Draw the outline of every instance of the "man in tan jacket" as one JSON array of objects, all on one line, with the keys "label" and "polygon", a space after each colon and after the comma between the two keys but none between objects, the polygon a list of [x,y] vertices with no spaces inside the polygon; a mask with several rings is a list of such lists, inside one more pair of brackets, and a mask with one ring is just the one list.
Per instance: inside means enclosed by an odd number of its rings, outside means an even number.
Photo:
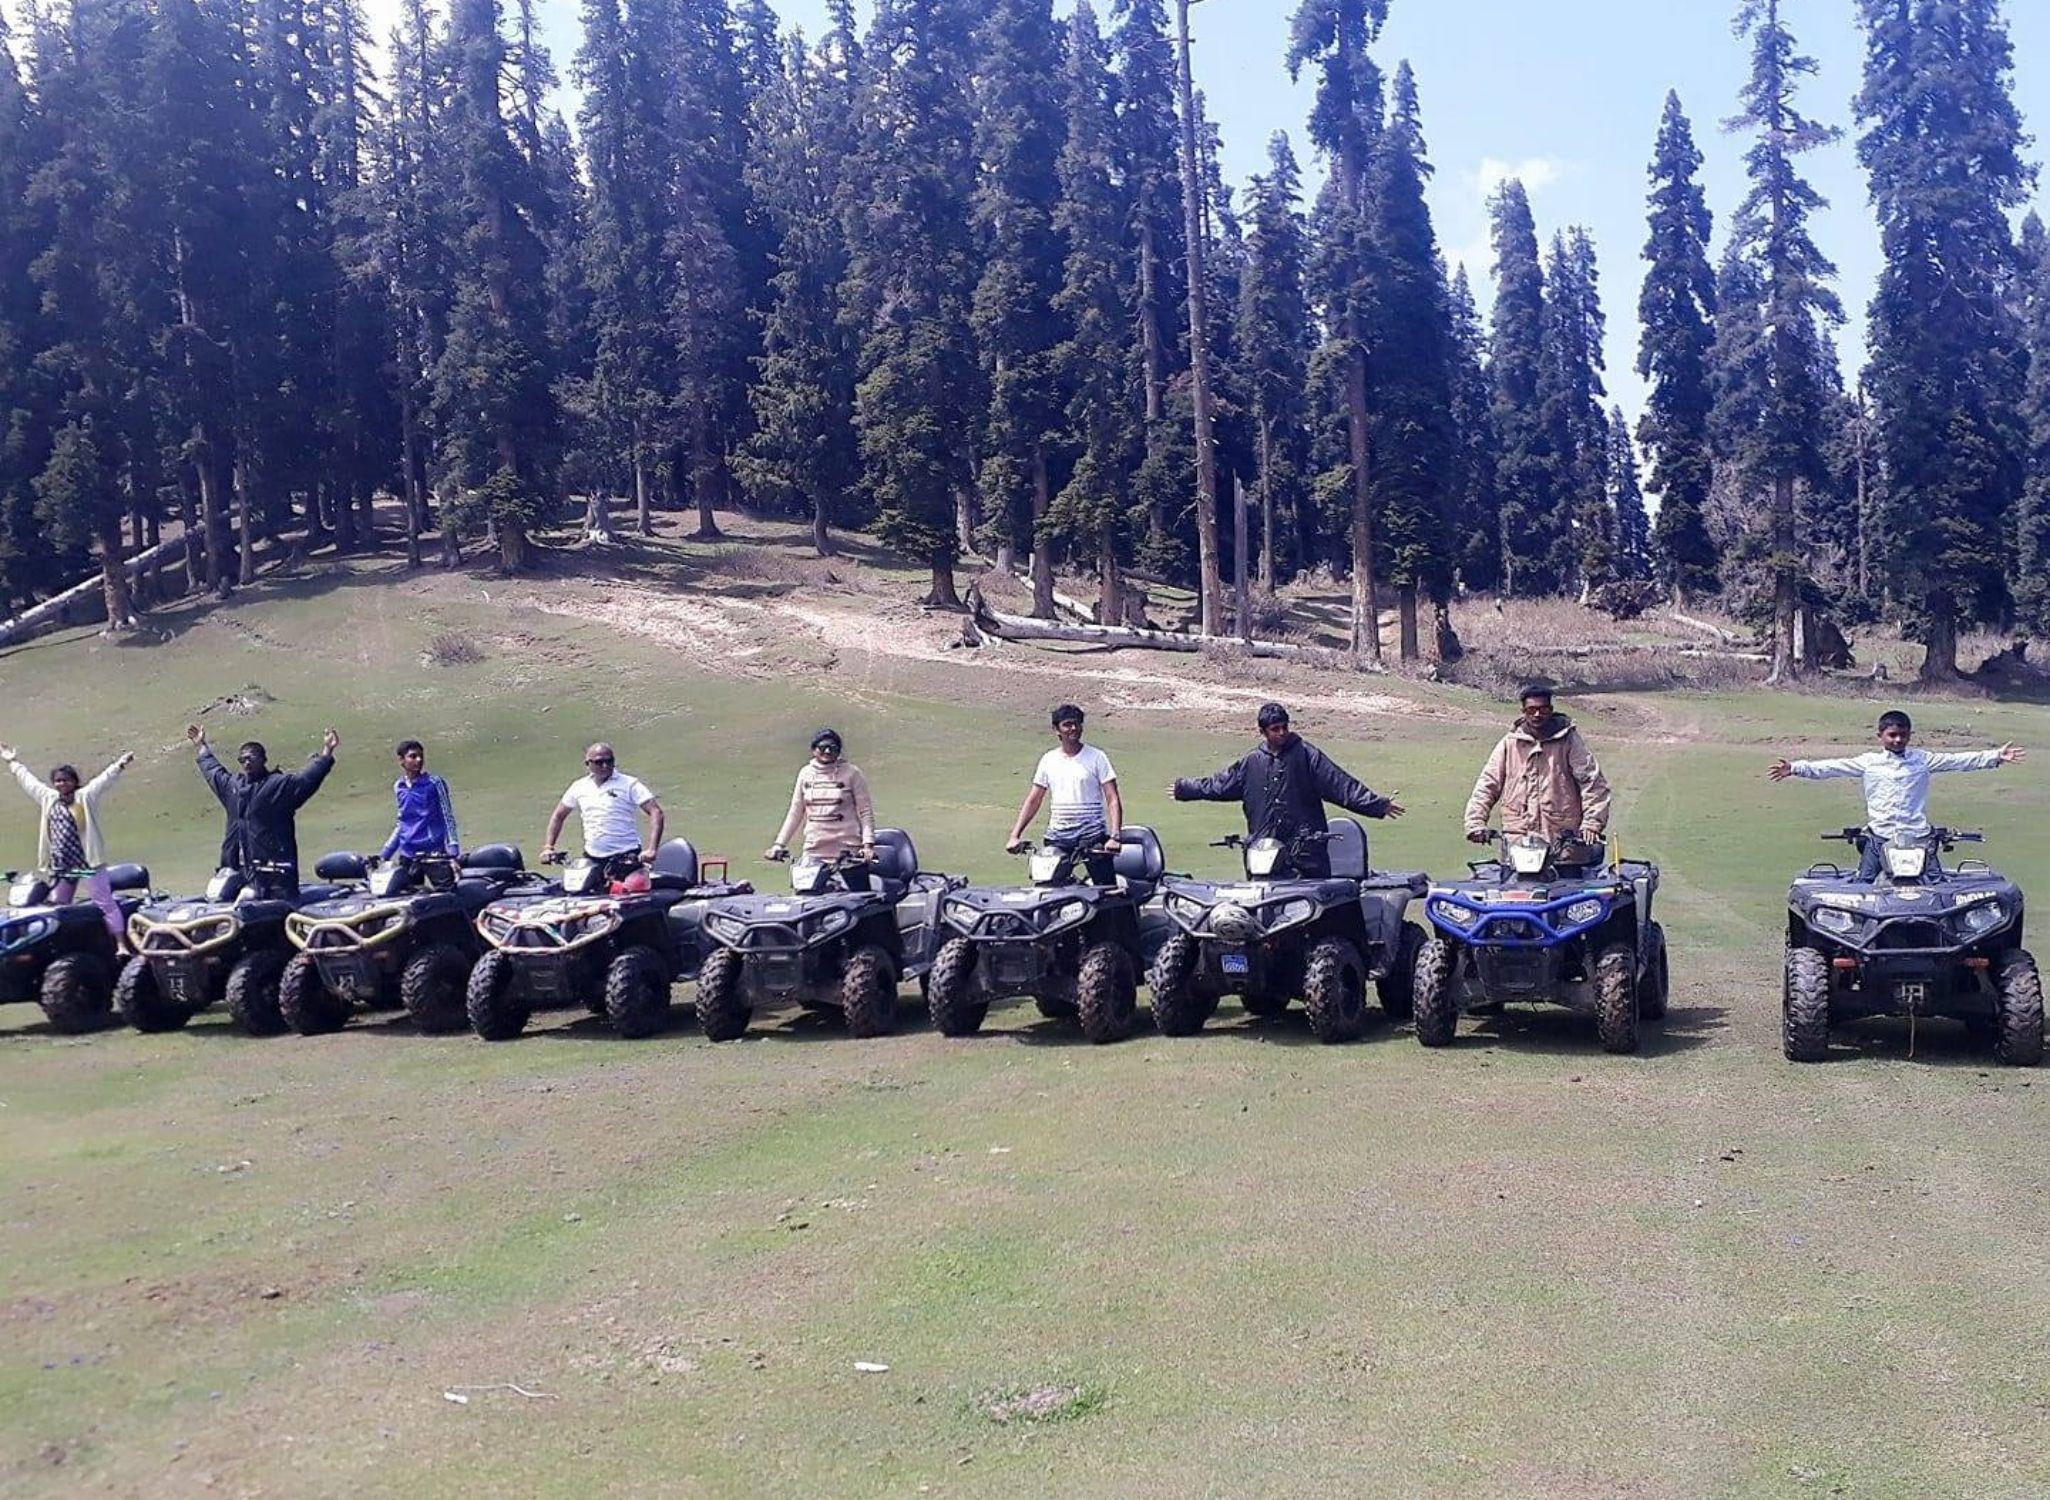
[{"label": "man in tan jacket", "polygon": [[1489,817],[1497,805],[1501,806],[1503,830],[1511,836],[1534,833],[1556,844],[1563,839],[1594,845],[1602,841],[1612,801],[1610,787],[1595,758],[1569,719],[1554,711],[1551,686],[1533,683],[1520,692],[1520,720],[1494,749],[1475,784],[1465,811],[1465,835],[1470,842],[1485,843],[1490,839]]}]

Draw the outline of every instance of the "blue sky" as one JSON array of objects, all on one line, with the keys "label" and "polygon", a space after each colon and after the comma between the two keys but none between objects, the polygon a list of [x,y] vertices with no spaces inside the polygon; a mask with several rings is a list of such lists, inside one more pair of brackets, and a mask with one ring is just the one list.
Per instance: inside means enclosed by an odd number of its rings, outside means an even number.
[{"label": "blue sky", "polygon": [[[1643,393],[1634,371],[1647,164],[1666,90],[1678,89],[1708,160],[1704,177],[1719,236],[1743,191],[1741,141],[1720,131],[1747,70],[1746,50],[1730,33],[1731,0],[1396,0],[1377,54],[1389,74],[1406,57],[1416,70],[1436,178],[1430,193],[1437,229],[1448,256],[1467,265],[1486,309],[1489,263],[1484,198],[1503,175],[1519,175],[1530,189],[1542,236],[1573,222],[1589,226],[1601,254],[1611,394],[1635,416]],[[1846,139],[1807,158],[1809,175],[1833,205],[1816,223],[1818,241],[1841,269],[1839,289],[1851,318],[1842,352],[1848,373],[1862,362],[1863,315],[1879,266],[1877,234],[1850,138],[1862,50],[1852,0],[1785,0],[1785,20],[1822,68],[1804,94],[1808,114],[1845,128]],[[1238,185],[1264,166],[1270,134],[1286,129],[1309,164],[1303,133],[1312,80],[1292,85],[1283,66],[1292,0],[1203,0],[1192,9],[1197,80],[1224,135],[1226,172]],[[2030,130],[2050,136],[2050,2],[2006,0],[2015,47],[2017,100]],[[541,0],[558,69],[567,76],[578,38],[575,0]],[[825,0],[771,0],[785,20],[816,36],[824,28]],[[396,10],[395,0],[371,0],[373,11]]]}]

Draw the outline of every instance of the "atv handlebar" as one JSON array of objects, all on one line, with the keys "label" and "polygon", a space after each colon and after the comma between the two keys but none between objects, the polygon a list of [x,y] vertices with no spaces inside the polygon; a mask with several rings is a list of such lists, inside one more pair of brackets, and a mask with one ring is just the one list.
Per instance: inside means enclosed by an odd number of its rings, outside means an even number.
[{"label": "atv handlebar", "polygon": [[[1960,843],[1984,843],[1983,831],[1968,831],[1933,826],[1925,837],[1941,849],[1947,850]],[[1860,846],[1869,838],[1876,837],[1868,829],[1860,827],[1847,827],[1840,830],[1823,832],[1818,836],[1822,841],[1839,842]]]},{"label": "atv handlebar", "polygon": [[[1328,841],[1337,836],[1327,829],[1323,831],[1303,831],[1286,842],[1290,844],[1297,844]],[[1231,833],[1218,840],[1210,841],[1210,847],[1236,849],[1245,847],[1248,841],[1244,836],[1236,833]]]}]

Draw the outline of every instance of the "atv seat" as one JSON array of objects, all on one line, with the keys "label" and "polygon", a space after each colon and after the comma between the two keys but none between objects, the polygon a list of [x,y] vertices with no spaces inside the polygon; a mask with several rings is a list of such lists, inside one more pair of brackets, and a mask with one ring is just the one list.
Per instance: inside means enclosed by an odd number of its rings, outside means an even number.
[{"label": "atv seat", "polygon": [[874,841],[875,854],[874,873],[881,880],[901,887],[908,886],[919,874],[917,853],[909,835],[901,829],[883,828],[877,830]]},{"label": "atv seat", "polygon": [[1338,818],[1328,822],[1329,837],[1325,845],[1332,879],[1363,880],[1368,872],[1368,847],[1364,831],[1358,822],[1349,818]]},{"label": "atv seat", "polygon": [[367,878],[367,867],[363,856],[352,852],[336,851],[322,856],[316,864],[315,873],[320,880],[327,882],[360,882]]},{"label": "atv seat", "polygon": [[525,868],[522,854],[517,846],[508,844],[486,844],[463,854],[459,863],[464,871],[496,871],[521,872]]},{"label": "atv seat", "polygon": [[688,839],[679,837],[665,841],[657,851],[650,878],[651,888],[663,890],[690,890],[698,884],[701,861],[695,848]]},{"label": "atv seat", "polygon": [[113,891],[130,891],[147,890],[150,885],[149,871],[142,864],[124,863],[109,866],[104,873]]},{"label": "atv seat", "polygon": [[1114,872],[1128,885],[1153,885],[1163,877],[1165,860],[1163,846],[1153,829],[1140,825],[1127,825],[1118,832],[1119,851],[1114,857]]}]

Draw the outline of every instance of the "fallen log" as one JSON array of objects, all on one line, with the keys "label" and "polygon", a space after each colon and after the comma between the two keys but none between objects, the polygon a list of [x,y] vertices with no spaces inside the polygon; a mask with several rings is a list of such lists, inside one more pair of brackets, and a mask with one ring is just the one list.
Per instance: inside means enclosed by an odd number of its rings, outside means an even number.
[{"label": "fallen log", "polygon": [[[990,607],[978,588],[971,585],[967,598],[973,626],[982,634],[1008,641],[1052,641],[1122,649],[1158,650],[1198,654],[1210,649],[1260,658],[1298,661],[1328,667],[1352,664],[1346,654],[1338,649],[1276,642],[1246,641],[1224,636],[1208,637],[1153,629],[1095,624],[1061,624],[1001,613]],[[1373,672],[1385,669],[1365,663],[1357,669]]]},{"label": "fallen log", "polygon": [[[49,627],[63,624],[74,608],[100,597],[104,584],[101,572],[96,569],[90,577],[9,619],[0,620],[0,646],[9,645]],[[146,568],[180,560],[186,551],[187,539],[181,534],[126,559],[125,571],[131,583],[139,579]]]},{"label": "fallen log", "polygon": [[1694,645],[1603,643],[1571,647],[1523,648],[1524,653],[1534,658],[1554,657],[1581,659],[1602,656],[1635,654],[1731,660],[1764,663],[1772,661],[1770,653],[1746,651]]},{"label": "fallen log", "polygon": [[1666,616],[1676,623],[1712,636],[1724,647],[1734,647],[1738,641],[1735,633],[1709,622],[1689,616],[1676,609],[1669,609]]}]

